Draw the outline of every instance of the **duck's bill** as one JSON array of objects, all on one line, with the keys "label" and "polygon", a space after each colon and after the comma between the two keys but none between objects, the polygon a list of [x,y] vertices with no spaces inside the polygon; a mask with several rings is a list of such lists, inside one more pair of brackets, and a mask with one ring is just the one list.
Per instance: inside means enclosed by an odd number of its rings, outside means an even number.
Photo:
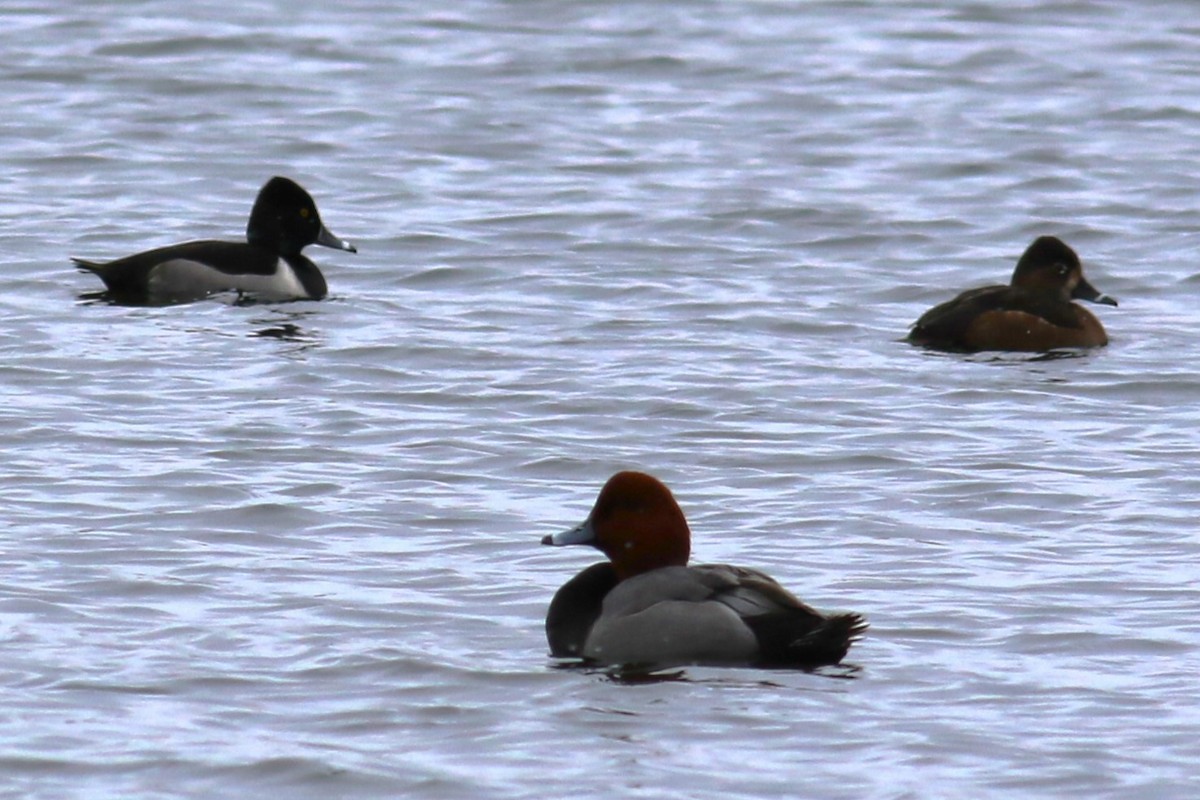
[{"label": "duck's bill", "polygon": [[1086,300],[1092,302],[1109,305],[1116,307],[1118,304],[1114,298],[1100,292],[1085,279],[1081,279],[1072,292],[1072,297],[1078,299]]},{"label": "duck's bill", "polygon": [[594,531],[590,517],[587,520],[571,529],[554,534],[545,536],[542,540],[543,545],[561,546],[581,544],[591,544],[595,541]]},{"label": "duck's bill", "polygon": [[326,228],[322,226],[317,237],[316,244],[332,248],[356,253],[357,251],[353,245],[338,237],[331,232]]}]

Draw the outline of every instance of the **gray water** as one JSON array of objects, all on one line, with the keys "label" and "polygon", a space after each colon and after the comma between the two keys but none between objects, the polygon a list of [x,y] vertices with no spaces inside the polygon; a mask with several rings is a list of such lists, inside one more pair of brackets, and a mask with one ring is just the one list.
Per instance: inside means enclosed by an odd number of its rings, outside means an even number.
[{"label": "gray water", "polygon": [[[1198,795],[1200,380],[1197,375],[1200,28],[1193,3],[653,2],[147,2],[5,3],[0,48],[4,294],[0,298],[0,793],[7,798],[313,797],[318,798],[1191,798]],[[763,568],[819,608],[860,610],[873,625],[840,669],[816,673],[692,668],[670,680],[628,685],[601,673],[553,668],[541,627],[553,590],[599,554],[539,547],[540,537],[581,520],[607,476],[622,467],[646,469],[670,484],[692,523],[695,558]],[[323,303],[122,308],[78,299],[100,284],[70,269],[68,255],[103,259],[190,238],[240,238],[256,189],[273,174],[292,176],[312,192],[330,229],[360,247],[358,255],[313,248],[332,289]],[[1022,249],[1038,234],[1060,235],[1081,253],[1091,282],[1122,305],[1098,308],[1112,345],[1071,358],[927,354],[900,341],[922,310],[970,286],[1005,281]]]}]

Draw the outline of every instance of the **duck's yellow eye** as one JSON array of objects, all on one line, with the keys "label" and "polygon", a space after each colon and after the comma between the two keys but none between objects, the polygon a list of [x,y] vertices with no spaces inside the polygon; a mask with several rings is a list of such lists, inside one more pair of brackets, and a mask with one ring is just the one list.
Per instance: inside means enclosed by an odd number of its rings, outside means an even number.
[{"label": "duck's yellow eye", "polygon": [[302,218],[306,219],[310,216],[310,212],[308,208],[300,208],[300,214]]}]

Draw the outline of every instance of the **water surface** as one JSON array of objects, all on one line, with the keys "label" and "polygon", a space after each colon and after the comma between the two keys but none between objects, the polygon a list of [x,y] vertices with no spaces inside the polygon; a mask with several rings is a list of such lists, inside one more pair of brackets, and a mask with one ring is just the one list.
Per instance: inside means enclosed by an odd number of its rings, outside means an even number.
[{"label": "water surface", "polygon": [[[0,332],[0,503],[6,523],[0,538],[0,788],[11,797],[414,797],[1192,798],[1200,788],[1195,677],[1200,661],[1196,582],[1200,400],[1195,329],[1200,30],[1190,3],[721,3],[316,3],[146,3],[10,4],[0,81],[8,109],[0,206],[8,230]],[[689,668],[672,680],[632,684],[552,665],[541,624],[552,591],[598,555],[539,547],[541,536],[582,519],[604,480],[619,468],[647,469],[671,485],[693,525],[695,557],[763,568],[819,608],[860,610],[873,626],[842,669],[816,673]],[[359,247],[358,255],[313,248],[332,289],[324,303],[123,308],[79,301],[97,280],[72,272],[67,255],[108,258],[189,238],[239,238],[258,186],[280,173],[311,190],[329,227]],[[927,354],[900,341],[912,319],[962,288],[1005,281],[1021,251],[1038,234],[1060,235],[1080,252],[1092,283],[1122,304],[1098,309],[1113,344],[1069,358]]]}]

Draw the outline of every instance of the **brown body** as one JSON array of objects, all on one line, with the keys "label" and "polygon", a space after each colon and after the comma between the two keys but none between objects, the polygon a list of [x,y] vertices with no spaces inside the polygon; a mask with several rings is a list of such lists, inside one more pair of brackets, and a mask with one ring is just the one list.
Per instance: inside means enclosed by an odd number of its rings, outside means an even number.
[{"label": "brown body", "polygon": [[1072,249],[1055,237],[1040,237],[1031,244],[1019,261],[1009,286],[991,286],[968,291],[927,311],[913,326],[908,338],[911,343],[937,349],[969,352],[991,350],[1041,352],[1055,349],[1099,347],[1108,344],[1107,332],[1093,314],[1072,301],[1078,299],[1116,306],[1115,300],[1099,292],[1084,278],[1080,261]]}]

